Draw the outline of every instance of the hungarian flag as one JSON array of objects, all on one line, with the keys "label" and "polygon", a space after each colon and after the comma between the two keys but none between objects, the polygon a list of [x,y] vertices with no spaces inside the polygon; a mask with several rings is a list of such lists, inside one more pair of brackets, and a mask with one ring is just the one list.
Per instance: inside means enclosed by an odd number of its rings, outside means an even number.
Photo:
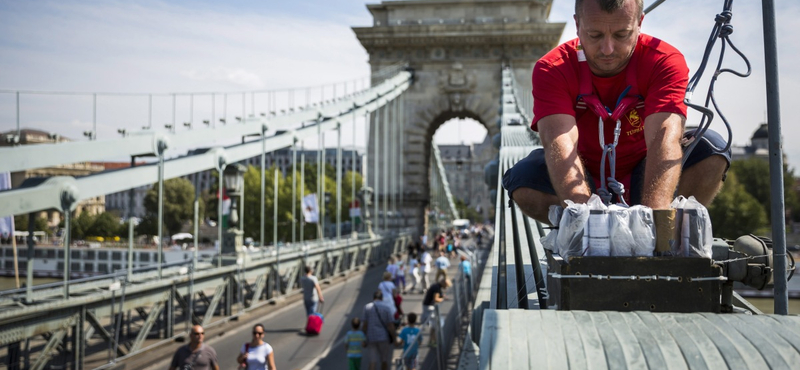
[{"label": "hungarian flag", "polygon": [[[221,190],[222,196],[222,211],[223,217],[221,221],[223,230],[228,228],[228,221],[230,216],[231,210],[231,200],[227,193],[228,192],[224,189]],[[218,198],[219,200],[219,195]]]},{"label": "hungarian flag", "polygon": [[354,200],[350,203],[349,214],[349,215],[353,223],[357,225],[360,224],[361,212],[360,203],[358,200]]}]

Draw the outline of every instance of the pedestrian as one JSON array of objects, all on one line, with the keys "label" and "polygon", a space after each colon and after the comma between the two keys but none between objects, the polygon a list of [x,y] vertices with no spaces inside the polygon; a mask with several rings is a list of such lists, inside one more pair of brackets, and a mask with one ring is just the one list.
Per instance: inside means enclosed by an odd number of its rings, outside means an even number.
[{"label": "pedestrian", "polygon": [[390,257],[387,262],[387,266],[385,271],[391,273],[391,279],[394,280],[396,276],[398,267],[396,263],[396,261],[394,257]]},{"label": "pedestrian", "polygon": [[406,264],[401,254],[398,254],[396,258],[396,263],[397,267],[395,275],[394,282],[397,288],[401,293],[405,294],[405,289],[406,283],[405,279],[406,271]]},{"label": "pedestrian", "polygon": [[169,370],[219,370],[216,351],[211,346],[204,344],[204,336],[205,332],[202,326],[196,324],[191,330],[189,343],[178,348],[174,355]]},{"label": "pedestrian", "polygon": [[393,298],[395,293],[398,290],[392,281],[392,276],[390,272],[386,271],[383,275],[383,281],[379,284],[378,288],[382,293],[384,303],[392,308],[391,315],[393,316],[396,311]]},{"label": "pedestrian", "polygon": [[420,276],[420,272],[419,268],[420,264],[418,259],[417,254],[411,254],[409,260],[408,267],[412,277],[411,284],[408,290],[412,294],[419,285],[421,292]]},{"label": "pedestrian", "polygon": [[400,293],[395,289],[393,299],[393,303],[396,310],[393,317],[394,319],[395,327],[398,328],[402,325],[403,312],[402,307],[402,297]]},{"label": "pedestrian", "polygon": [[352,318],[351,325],[352,329],[346,333],[345,340],[345,347],[348,359],[348,370],[361,370],[362,350],[365,345],[366,347],[366,336],[360,329],[361,321],[358,317]]},{"label": "pedestrian", "polygon": [[418,349],[421,342],[421,330],[416,326],[417,316],[414,312],[408,314],[407,318],[408,326],[402,329],[399,334],[399,338],[403,346],[402,360],[406,370],[415,370],[417,366]]},{"label": "pedestrian", "polygon": [[421,325],[430,325],[430,332],[429,347],[437,347],[436,332],[439,326],[438,319],[435,314],[435,306],[445,299],[444,292],[450,285],[449,280],[445,279],[445,280],[432,284],[427,291],[423,300],[423,307],[422,316],[420,322]]},{"label": "pedestrian", "polygon": [[380,363],[380,370],[387,370],[392,357],[392,345],[395,341],[396,334],[394,325],[392,321],[392,308],[385,303],[383,299],[383,293],[378,289],[373,296],[373,302],[368,303],[364,308],[362,317],[364,332],[366,333],[369,370],[376,370],[376,364]]},{"label": "pedestrian", "polygon": [[421,257],[420,255],[421,270],[422,292],[425,292],[428,288],[430,286],[429,275],[431,269],[430,265],[433,259],[429,252],[427,250],[423,250]]},{"label": "pedestrian", "polygon": [[318,304],[321,302],[325,302],[323,296],[317,277],[313,275],[313,269],[309,266],[305,266],[305,275],[300,280],[303,292],[304,302],[307,317],[317,312]]},{"label": "pedestrian", "polygon": [[276,370],[273,348],[269,344],[264,341],[265,329],[263,325],[259,323],[254,326],[252,330],[252,341],[244,344],[237,359],[241,369],[254,370]]},{"label": "pedestrian", "polygon": [[459,265],[463,276],[467,284],[468,292],[471,297],[472,291],[472,269],[471,262],[463,254],[460,258],[461,261]]},{"label": "pedestrian", "polygon": [[447,279],[447,269],[451,266],[448,258],[445,254],[441,254],[436,260],[435,263],[437,270],[435,280],[437,282]]}]

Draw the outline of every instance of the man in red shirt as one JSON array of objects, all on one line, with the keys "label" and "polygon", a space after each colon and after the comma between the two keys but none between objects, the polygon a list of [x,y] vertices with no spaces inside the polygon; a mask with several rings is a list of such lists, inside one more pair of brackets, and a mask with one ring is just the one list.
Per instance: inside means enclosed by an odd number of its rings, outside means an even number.
[{"label": "man in red shirt", "polygon": [[503,185],[526,215],[546,223],[549,206],[568,200],[585,204],[592,193],[600,189],[614,188],[605,184],[617,181],[624,186],[625,192],[616,192],[617,201],[621,195],[629,204],[642,204],[655,209],[667,209],[675,195],[695,196],[702,204],[709,205],[720,188],[730,162],[730,152],[719,154],[712,149],[725,147],[725,143],[719,134],[708,130],[682,167],[682,147],[692,140],[691,132],[683,135],[686,112],[684,98],[689,73],[684,58],[677,49],[656,38],[639,33],[644,16],[642,0],[576,0],[575,16],[578,38],[562,44],[539,60],[532,71],[534,106],[532,129],[539,132],[543,147],[534,151],[504,174]]}]

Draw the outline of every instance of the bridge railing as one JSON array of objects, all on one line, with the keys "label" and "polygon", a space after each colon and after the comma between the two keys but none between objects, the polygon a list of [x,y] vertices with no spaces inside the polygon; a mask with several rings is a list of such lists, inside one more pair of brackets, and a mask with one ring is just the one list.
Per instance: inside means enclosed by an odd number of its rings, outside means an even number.
[{"label": "bridge railing", "polygon": [[452,195],[444,166],[442,162],[440,152],[437,145],[431,144],[431,160],[430,169],[431,167],[430,186],[431,208],[436,214],[436,219],[445,223],[460,218],[455,205],[454,199]]},{"label": "bridge railing", "polygon": [[[482,333],[484,309],[536,309],[543,305],[546,294],[544,273],[546,266],[544,250],[539,240],[548,231],[536,221],[522,214],[519,208],[511,201],[508,193],[502,186],[502,176],[497,176],[497,198],[495,202],[495,230],[493,242],[481,283],[477,290],[470,327],[471,341],[462,353],[462,361],[466,361],[465,356],[474,355],[473,350],[478,350],[474,343],[480,343]],[[501,143],[499,154],[498,174],[502,174],[540,145],[539,137],[529,127],[532,100],[526,102],[511,69],[504,69],[502,82]]]},{"label": "bridge railing", "polygon": [[[67,300],[60,299],[58,291],[43,290],[36,295],[37,301],[26,305],[23,294],[2,297],[4,309],[0,311],[0,354],[6,354],[5,363],[14,358],[32,363],[32,369],[41,369],[48,365],[75,368],[107,368],[122,360],[187,335],[192,323],[212,327],[282,298],[298,294],[304,266],[311,266],[321,280],[347,274],[368,265],[383,262],[390,256],[400,252],[411,239],[411,233],[388,233],[382,237],[358,240],[329,241],[284,251],[278,256],[270,254],[241,255],[226,259],[224,267],[216,268],[211,263],[166,268],[160,280],[155,273],[137,274],[135,281],[127,281],[124,275],[109,277],[104,280],[88,282],[87,290],[75,286],[74,291],[79,293]],[[28,340],[35,345],[24,351],[21,345]],[[67,349],[67,342],[73,343],[72,351]]]}]

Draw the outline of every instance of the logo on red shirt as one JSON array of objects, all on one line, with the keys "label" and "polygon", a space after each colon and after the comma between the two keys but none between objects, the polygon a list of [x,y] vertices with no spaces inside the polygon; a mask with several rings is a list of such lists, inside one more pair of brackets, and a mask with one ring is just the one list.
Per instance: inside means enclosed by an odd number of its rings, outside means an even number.
[{"label": "logo on red shirt", "polygon": [[635,109],[633,109],[625,116],[628,122],[634,129],[626,131],[626,135],[630,136],[637,133],[642,131],[643,129],[642,125],[642,121],[638,113]]}]

